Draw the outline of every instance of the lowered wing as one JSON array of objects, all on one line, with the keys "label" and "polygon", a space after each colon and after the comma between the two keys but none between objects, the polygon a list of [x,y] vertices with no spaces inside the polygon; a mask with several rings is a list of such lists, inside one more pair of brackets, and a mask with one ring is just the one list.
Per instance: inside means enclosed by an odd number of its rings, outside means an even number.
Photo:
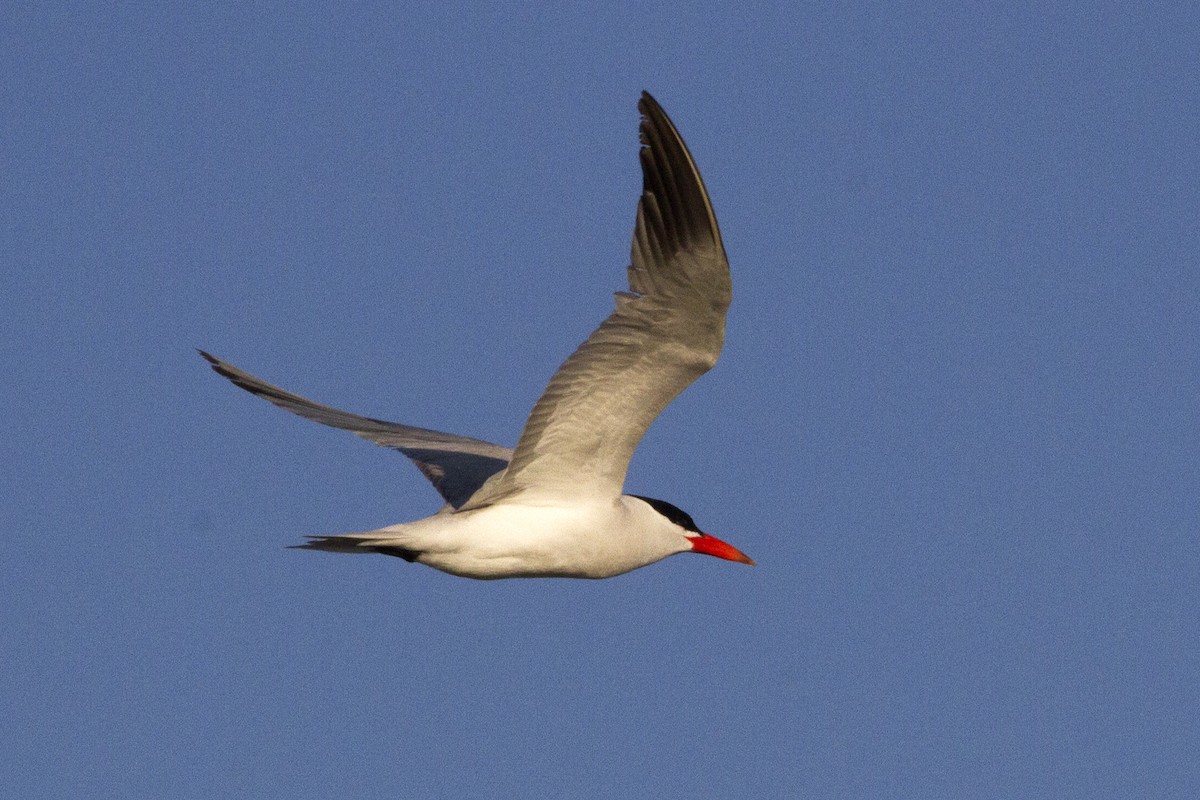
[{"label": "lowered wing", "polygon": [[316,422],[350,431],[363,438],[382,446],[398,450],[410,459],[432,483],[445,500],[455,508],[462,506],[483,484],[490,477],[506,467],[512,455],[511,449],[477,439],[364,417],[319,404],[276,387],[203,351],[199,351],[216,372],[243,389],[264,398],[279,407]]}]

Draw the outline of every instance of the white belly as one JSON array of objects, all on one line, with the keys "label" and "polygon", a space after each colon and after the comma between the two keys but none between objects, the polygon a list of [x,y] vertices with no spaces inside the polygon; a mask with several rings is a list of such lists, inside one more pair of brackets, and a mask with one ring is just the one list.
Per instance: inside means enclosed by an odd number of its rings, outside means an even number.
[{"label": "white belly", "polygon": [[417,561],[436,569],[459,576],[481,579],[516,577],[553,577],[602,578],[621,574],[689,548],[681,538],[645,525],[639,509],[623,501],[566,507],[503,503],[463,513],[443,514],[377,531],[372,539],[379,542],[391,541],[417,552]]}]

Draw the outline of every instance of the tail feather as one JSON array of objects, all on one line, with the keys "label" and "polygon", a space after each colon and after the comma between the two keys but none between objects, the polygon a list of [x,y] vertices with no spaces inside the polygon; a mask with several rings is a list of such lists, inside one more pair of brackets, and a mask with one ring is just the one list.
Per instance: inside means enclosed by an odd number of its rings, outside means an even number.
[{"label": "tail feather", "polygon": [[306,549],[342,553],[375,553],[398,557],[411,563],[417,559],[419,552],[390,543],[384,543],[379,540],[358,535],[329,535],[325,536],[308,536],[306,543],[290,546],[290,549]]}]

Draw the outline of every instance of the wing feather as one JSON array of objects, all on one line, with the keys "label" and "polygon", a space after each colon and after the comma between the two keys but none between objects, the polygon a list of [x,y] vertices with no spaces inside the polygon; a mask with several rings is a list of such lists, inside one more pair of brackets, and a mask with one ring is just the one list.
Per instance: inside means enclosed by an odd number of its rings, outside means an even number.
[{"label": "wing feather", "polygon": [[731,300],[731,278],[716,218],[698,169],[674,125],[652,97],[644,92],[639,103],[643,190],[638,205],[628,278],[630,292],[618,292],[615,311],[559,368],[531,412],[507,470],[494,478],[465,507],[482,506],[510,495],[545,491],[556,496],[579,494],[620,494],[632,454],[652,421],[684,389],[715,364],[723,344],[726,313]]},{"label": "wing feather", "polygon": [[505,469],[512,455],[511,449],[481,440],[360,416],[317,403],[274,386],[203,351],[198,351],[212,366],[213,370],[241,388],[267,400],[279,407],[310,420],[349,431],[379,445],[398,450],[410,459],[431,482],[446,501],[456,508],[461,506],[493,475]]}]

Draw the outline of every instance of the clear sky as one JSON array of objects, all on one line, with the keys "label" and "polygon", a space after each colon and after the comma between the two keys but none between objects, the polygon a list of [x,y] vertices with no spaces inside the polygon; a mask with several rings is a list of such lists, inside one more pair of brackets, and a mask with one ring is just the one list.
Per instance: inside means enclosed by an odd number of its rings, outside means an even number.
[{"label": "clear sky", "polygon": [[[1200,14],[1192,4],[795,4],[371,4],[5,4],[0,14],[0,357],[4,413],[0,418],[0,782],[11,797],[1194,798],[1200,795],[1200,263]],[[285,550],[304,535],[364,530],[429,514],[438,497],[404,457],[285,414],[214,376],[192,350],[200,346],[288,389],[352,411],[511,444],[550,373],[608,312],[623,282],[638,190],[636,97],[653,92],[683,132],[707,181],[733,268],[734,296],[723,360],[664,413],[635,456],[626,490],[669,500],[760,562],[755,568],[684,555],[613,580],[472,582],[392,559]]]}]

